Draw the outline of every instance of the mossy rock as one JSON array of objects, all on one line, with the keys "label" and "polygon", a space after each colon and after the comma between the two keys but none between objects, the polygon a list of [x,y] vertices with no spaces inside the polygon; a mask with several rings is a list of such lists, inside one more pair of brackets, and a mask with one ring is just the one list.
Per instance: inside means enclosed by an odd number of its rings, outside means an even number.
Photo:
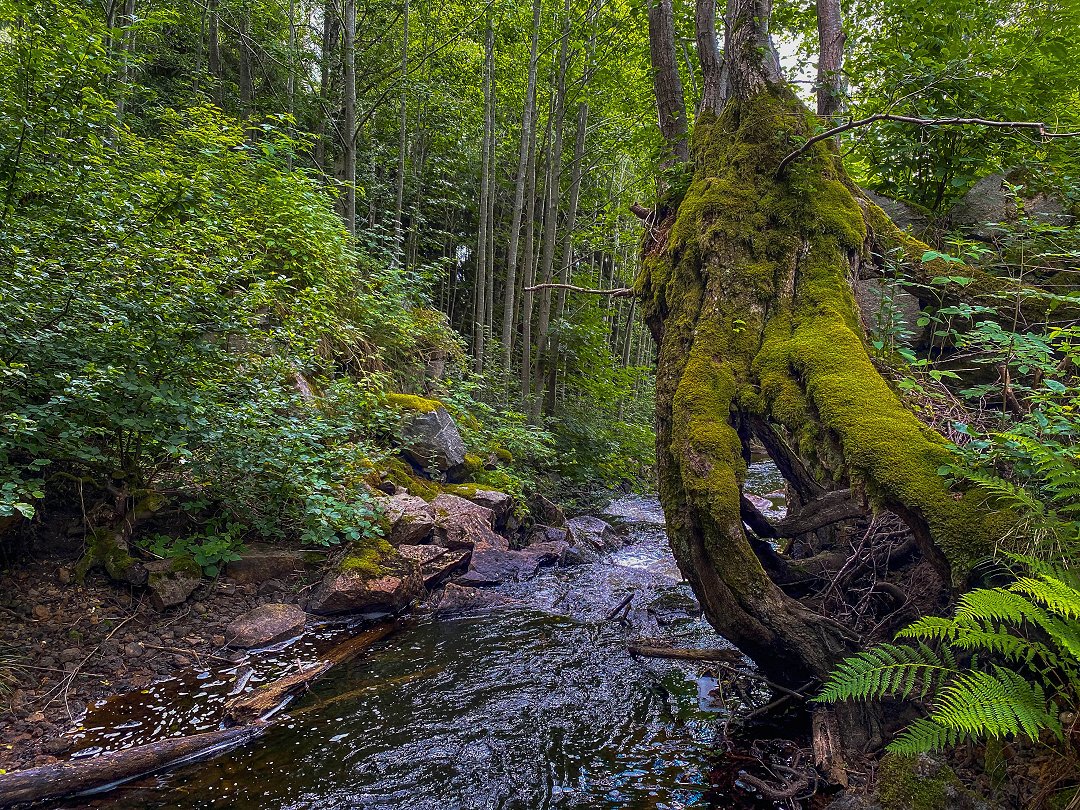
[{"label": "mossy rock", "polygon": [[338,564],[339,571],[358,573],[368,577],[376,578],[382,575],[385,569],[384,560],[394,554],[394,549],[385,539],[375,538],[359,544],[354,544]]},{"label": "mossy rock", "polygon": [[398,410],[425,413],[433,413],[444,406],[440,401],[409,394],[391,393],[386,396],[386,405]]},{"label": "mossy rock", "polygon": [[82,582],[91,568],[101,567],[113,581],[140,587],[146,585],[148,578],[148,572],[142,563],[131,555],[129,548],[117,535],[113,529],[98,529],[89,534],[87,540],[87,549],[75,568],[76,581]]},{"label": "mossy rock", "polygon": [[924,755],[916,757],[888,754],[880,762],[877,775],[877,797],[882,806],[891,810],[981,810],[988,807],[976,794],[965,786],[950,767],[937,759]]}]

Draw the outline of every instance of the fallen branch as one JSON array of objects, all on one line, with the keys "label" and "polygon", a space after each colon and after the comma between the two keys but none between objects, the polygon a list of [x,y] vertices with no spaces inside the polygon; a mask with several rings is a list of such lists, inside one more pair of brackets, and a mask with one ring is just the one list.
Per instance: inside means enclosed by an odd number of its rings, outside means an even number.
[{"label": "fallen branch", "polygon": [[162,740],[90,757],[0,775],[0,807],[64,797],[113,787],[136,778],[211,757],[250,740],[274,724],[266,719],[275,714],[297,694],[334,666],[348,661],[391,633],[399,624],[387,622],[364,631],[334,647],[316,664],[241,695],[235,696],[226,702],[226,718],[234,723],[233,728]]},{"label": "fallen branch", "polygon": [[585,288],[569,284],[561,283],[543,283],[523,288],[526,291],[537,291],[543,289],[562,289],[574,292],[599,295],[607,295],[613,297],[633,297],[637,292],[632,288],[621,288],[603,289]]},{"label": "fallen branch", "polygon": [[1080,132],[1054,132],[1047,129],[1047,125],[1042,122],[1010,121],[997,121],[979,118],[939,118],[929,119],[884,113],[880,113],[861,119],[853,120],[820,133],[810,138],[797,149],[785,157],[777,167],[776,175],[781,176],[788,165],[811,148],[815,144],[847,131],[882,121],[891,121],[912,124],[918,126],[955,126],[972,125],[996,128],[1033,129],[1043,139],[1080,136]]},{"label": "fallen branch", "polygon": [[645,657],[680,660],[719,661],[734,663],[740,662],[743,657],[741,653],[730,649],[706,649],[678,648],[662,645],[638,642],[630,642],[627,649],[631,654]]},{"label": "fallen branch", "polygon": [[37,767],[0,776],[0,807],[66,797],[151,774],[178,765],[209,757],[248,741],[270,726],[265,723],[253,723],[241,727],[163,740],[131,748],[105,753],[92,758],[75,760]]},{"label": "fallen branch", "polygon": [[613,621],[620,613],[624,613],[621,619],[625,619],[630,607],[634,595],[631,593],[622,599],[614,609],[610,611],[606,617],[606,621]]}]

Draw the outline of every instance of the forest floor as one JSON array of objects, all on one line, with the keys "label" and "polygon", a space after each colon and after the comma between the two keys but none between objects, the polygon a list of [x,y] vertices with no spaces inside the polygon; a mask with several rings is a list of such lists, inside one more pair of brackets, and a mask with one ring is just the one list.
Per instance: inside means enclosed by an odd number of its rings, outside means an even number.
[{"label": "forest floor", "polygon": [[0,694],[0,773],[54,762],[70,748],[70,736],[65,736],[88,706],[111,695],[144,688],[152,682],[200,667],[209,659],[239,657],[239,653],[224,648],[226,624],[262,602],[296,602],[304,583],[298,579],[240,586],[225,579],[207,580],[182,607],[158,612],[145,594],[122,589],[93,571],[80,586],[73,581],[73,570],[82,546],[44,558],[17,560],[0,573],[0,648],[19,652],[13,666],[14,680]]}]

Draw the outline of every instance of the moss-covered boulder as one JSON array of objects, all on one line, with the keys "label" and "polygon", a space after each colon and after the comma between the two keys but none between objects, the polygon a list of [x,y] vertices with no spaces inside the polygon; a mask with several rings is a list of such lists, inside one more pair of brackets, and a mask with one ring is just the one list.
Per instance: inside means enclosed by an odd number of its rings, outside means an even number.
[{"label": "moss-covered boulder", "polygon": [[447,410],[437,401],[403,395],[392,395],[390,403],[402,411],[403,417],[401,428],[402,454],[408,461],[420,469],[434,472],[452,481],[464,480],[467,473],[466,449],[456,423]]},{"label": "moss-covered boulder", "polygon": [[425,591],[419,567],[401,555],[386,541],[378,541],[367,547],[350,552],[324,578],[311,595],[307,604],[308,612],[321,615],[349,613],[373,613],[398,612],[408,607],[412,601]]},{"label": "moss-covered boulder", "polygon": [[203,572],[200,566],[188,556],[152,561],[144,564],[147,575],[146,585],[150,593],[151,602],[157,611],[183,604],[202,582]]}]

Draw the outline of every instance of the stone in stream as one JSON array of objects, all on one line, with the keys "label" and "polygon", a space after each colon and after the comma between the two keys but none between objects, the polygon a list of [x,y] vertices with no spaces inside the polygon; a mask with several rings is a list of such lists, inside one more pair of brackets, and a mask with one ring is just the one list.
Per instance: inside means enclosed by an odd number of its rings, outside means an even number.
[{"label": "stone in stream", "polygon": [[602,519],[592,516],[578,516],[570,519],[566,522],[566,526],[571,544],[580,548],[591,548],[597,551],[610,551],[615,549],[620,545],[618,536],[612,526]]},{"label": "stone in stream", "polygon": [[338,568],[329,572],[313,592],[307,603],[307,610],[312,613],[326,615],[353,612],[396,612],[405,608],[417,597],[423,593],[424,587],[419,567],[388,546],[386,550],[381,551],[370,557],[346,557]]},{"label": "stone in stream", "polygon": [[307,614],[295,605],[268,603],[260,606],[244,614],[231,622],[226,628],[225,639],[227,645],[242,648],[249,648],[265,646],[298,635],[305,626]]},{"label": "stone in stream", "polygon": [[469,558],[471,551],[467,549],[457,549],[453,550],[433,545],[400,545],[397,550],[402,556],[414,562],[420,569],[425,586],[431,587],[459,567]]},{"label": "stone in stream", "polygon": [[387,540],[395,546],[423,543],[429,539],[435,527],[433,506],[419,497],[403,493],[381,500],[391,527]]},{"label": "stone in stream", "polygon": [[508,550],[492,547],[485,544],[478,544],[473,551],[468,571],[456,580],[457,584],[469,586],[491,586],[509,582],[523,581],[536,575],[542,566],[555,564],[565,549],[565,544],[561,548],[554,544],[537,544],[521,550]]},{"label": "stone in stream", "polygon": [[434,605],[438,613],[455,613],[504,607],[514,604],[515,600],[495,591],[482,588],[463,586],[450,581],[437,596]]},{"label": "stone in stream", "polygon": [[444,407],[438,407],[429,411],[415,411],[409,414],[401,431],[403,456],[414,465],[425,470],[434,470],[446,476],[448,480],[457,479],[464,473],[466,449],[456,424]]},{"label": "stone in stream", "polygon": [[540,493],[535,493],[529,502],[529,507],[532,514],[539,523],[555,527],[563,527],[566,523],[565,514],[560,507]]},{"label": "stone in stream", "polygon": [[305,573],[306,567],[303,552],[291,549],[282,549],[259,545],[252,545],[242,554],[240,559],[227,563],[224,574],[238,584],[260,584],[269,580],[284,580],[295,574]]}]

